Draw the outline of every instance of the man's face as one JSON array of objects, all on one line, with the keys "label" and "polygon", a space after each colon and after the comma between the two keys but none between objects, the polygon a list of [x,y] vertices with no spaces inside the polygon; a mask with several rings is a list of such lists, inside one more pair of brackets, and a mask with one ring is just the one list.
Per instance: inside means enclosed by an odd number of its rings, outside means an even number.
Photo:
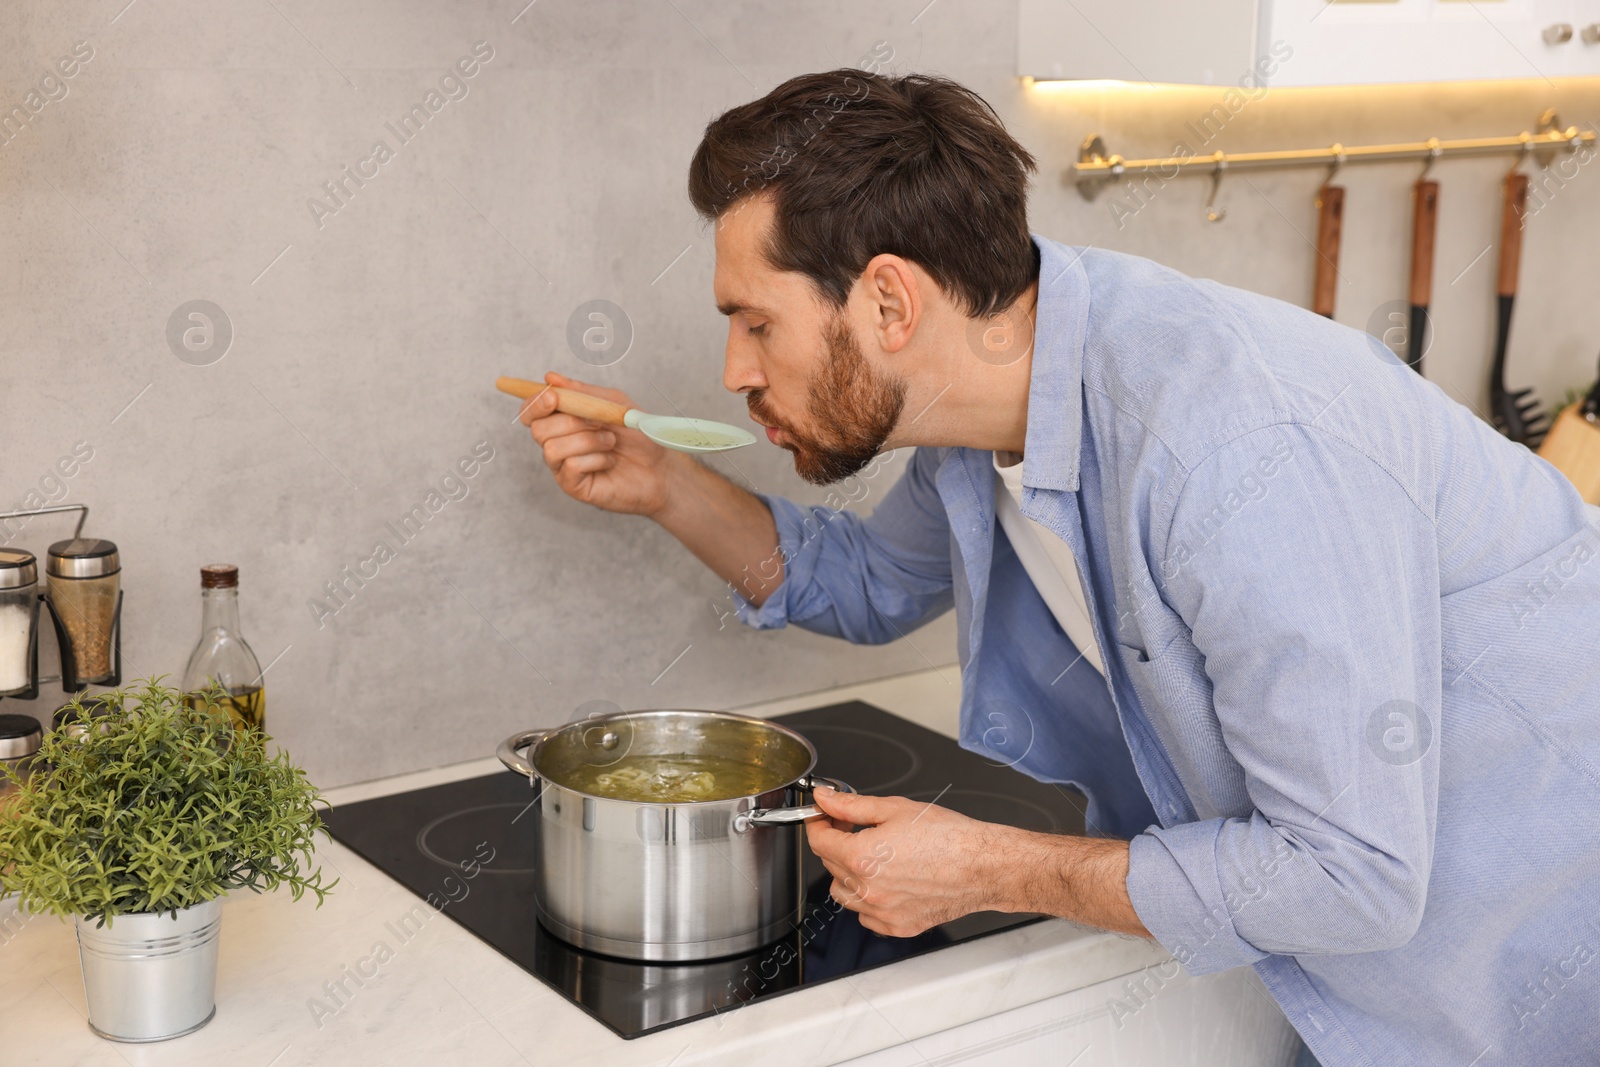
[{"label": "man's face", "polygon": [[714,290],[719,309],[730,318],[725,357],[725,387],[745,394],[752,418],[766,427],[769,440],[794,453],[797,474],[814,484],[826,485],[861,471],[883,447],[899,419],[904,403],[905,382],[876,370],[860,342],[851,317],[854,300],[837,310],[820,297],[809,279],[798,273],[775,271],[761,254],[774,213],[769,199],[757,195],[738,202],[717,221]]}]

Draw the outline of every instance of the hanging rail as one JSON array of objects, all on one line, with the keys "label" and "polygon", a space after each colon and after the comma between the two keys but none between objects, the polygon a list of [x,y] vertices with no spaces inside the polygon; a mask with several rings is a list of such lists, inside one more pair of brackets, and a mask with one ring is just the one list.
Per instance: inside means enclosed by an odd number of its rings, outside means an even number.
[{"label": "hanging rail", "polygon": [[1542,166],[1548,166],[1554,155],[1596,145],[1596,132],[1571,126],[1562,129],[1553,108],[1543,113],[1538,133],[1523,132],[1514,136],[1449,140],[1433,138],[1420,142],[1362,146],[1333,145],[1328,148],[1234,153],[1219,151],[1210,154],[1127,160],[1116,154],[1108,154],[1103,140],[1097,133],[1085,138],[1071,172],[1082,197],[1092,201],[1106,184],[1131,175],[1155,174],[1166,181],[1182,175],[1203,174],[1219,178],[1224,171],[1310,167],[1337,168],[1347,164],[1404,161],[1430,162],[1447,156],[1535,155]]},{"label": "hanging rail", "polygon": [[84,504],[63,504],[4,512],[0,512],[0,520],[14,518],[38,516],[75,511],[80,512],[73,538],[81,538],[82,530],[88,514],[88,507]]}]

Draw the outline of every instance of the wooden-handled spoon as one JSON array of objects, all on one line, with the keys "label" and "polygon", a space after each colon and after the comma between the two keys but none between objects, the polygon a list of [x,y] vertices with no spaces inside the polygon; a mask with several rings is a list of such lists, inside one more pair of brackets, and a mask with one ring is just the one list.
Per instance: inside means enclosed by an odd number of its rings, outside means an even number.
[{"label": "wooden-handled spoon", "polygon": [[499,391],[527,400],[549,391],[555,395],[557,411],[598,422],[637,429],[662,446],[681,451],[696,453],[725,451],[753,444],[757,438],[744,429],[725,423],[684,417],[653,415],[619,403],[574,390],[512,377],[499,377],[495,384]]}]

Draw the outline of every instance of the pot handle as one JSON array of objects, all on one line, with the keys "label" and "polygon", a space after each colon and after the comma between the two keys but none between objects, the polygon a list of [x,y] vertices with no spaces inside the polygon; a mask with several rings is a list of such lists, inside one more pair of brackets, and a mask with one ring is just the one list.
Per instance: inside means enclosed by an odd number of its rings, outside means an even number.
[{"label": "pot handle", "polygon": [[538,778],[537,771],[519,752],[544,738],[550,731],[546,729],[534,729],[521,732],[508,737],[497,746],[496,755],[505,767],[526,777],[532,782]]},{"label": "pot handle", "polygon": [[[825,814],[813,804],[795,807],[762,809],[757,808],[736,814],[733,820],[734,832],[743,833],[754,827],[791,825]],[[819,775],[812,774],[801,777],[794,785],[803,790],[812,791],[819,785],[826,785],[841,793],[852,793],[856,792],[851,786],[836,779]]]}]

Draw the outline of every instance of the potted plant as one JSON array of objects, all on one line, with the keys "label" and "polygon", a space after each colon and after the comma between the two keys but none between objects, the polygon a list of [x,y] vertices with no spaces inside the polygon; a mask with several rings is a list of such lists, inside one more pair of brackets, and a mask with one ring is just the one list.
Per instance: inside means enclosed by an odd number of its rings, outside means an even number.
[{"label": "potted plant", "polygon": [[121,1041],[157,1041],[197,1030],[213,1016],[222,897],[231,888],[269,891],[286,884],[296,901],[309,889],[320,902],[335,883],[323,884],[321,868],[311,869],[320,795],[284,752],[268,757],[266,735],[254,728],[235,729],[211,693],[187,705],[183,694],[152,679],[141,686],[99,694],[88,709],[76,699],[59,727],[45,735],[28,780],[6,770],[18,790],[0,812],[0,890],[17,894],[26,910],[74,916],[91,1028],[102,1036]]}]

